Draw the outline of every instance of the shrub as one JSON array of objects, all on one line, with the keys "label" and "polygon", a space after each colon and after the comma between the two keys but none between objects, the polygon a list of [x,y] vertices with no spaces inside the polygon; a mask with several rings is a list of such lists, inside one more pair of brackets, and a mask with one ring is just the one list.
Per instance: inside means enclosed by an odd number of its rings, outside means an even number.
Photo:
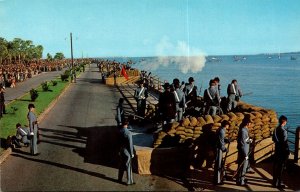
[{"label": "shrub", "polygon": [[62,73],[61,76],[61,80],[63,81],[67,81],[70,75],[70,70],[66,70],[63,75]]},{"label": "shrub", "polygon": [[49,90],[49,86],[47,81],[46,81],[41,84],[42,86],[43,91],[48,91]]},{"label": "shrub", "polygon": [[31,101],[35,101],[38,96],[38,94],[37,90],[33,89],[30,90]]},{"label": "shrub", "polygon": [[57,85],[57,81],[51,80],[53,81],[51,81],[53,86],[56,86]]}]

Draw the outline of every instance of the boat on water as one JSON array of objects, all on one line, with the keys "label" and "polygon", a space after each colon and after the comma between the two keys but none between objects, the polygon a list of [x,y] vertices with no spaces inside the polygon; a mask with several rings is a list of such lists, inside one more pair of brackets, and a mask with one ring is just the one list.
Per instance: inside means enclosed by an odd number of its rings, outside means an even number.
[{"label": "boat on water", "polygon": [[292,60],[296,60],[296,57],[291,56],[290,59]]}]

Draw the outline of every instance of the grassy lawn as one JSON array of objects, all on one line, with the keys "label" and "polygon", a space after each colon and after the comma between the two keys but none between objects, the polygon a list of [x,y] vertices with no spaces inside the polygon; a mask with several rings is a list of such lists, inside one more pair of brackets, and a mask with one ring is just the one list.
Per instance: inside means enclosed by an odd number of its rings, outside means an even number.
[{"label": "grassy lawn", "polygon": [[[41,86],[35,89],[37,89],[39,95],[37,99],[33,102],[31,101],[29,92],[23,96],[23,97],[16,100],[7,105],[6,106],[6,112],[7,112],[0,121],[0,137],[1,139],[5,139],[10,135],[15,135],[16,130],[15,129],[15,125],[20,122],[22,126],[26,126],[28,125],[27,116],[28,110],[27,108],[29,103],[33,103],[35,105],[36,109],[36,114],[39,116],[56,97],[58,97],[63,90],[69,83],[70,82],[63,82],[59,79],[56,79],[57,83],[57,85],[56,86],[52,86],[52,82],[51,84],[50,82],[49,91],[43,91]],[[12,108],[16,108],[16,112],[14,109]],[[1,152],[3,150],[1,149],[0,149]]]}]

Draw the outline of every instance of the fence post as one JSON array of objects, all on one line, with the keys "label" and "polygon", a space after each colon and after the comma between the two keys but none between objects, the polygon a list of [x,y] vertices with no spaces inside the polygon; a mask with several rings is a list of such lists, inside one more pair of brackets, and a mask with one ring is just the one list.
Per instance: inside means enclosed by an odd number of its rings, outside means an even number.
[{"label": "fence post", "polygon": [[300,149],[299,150],[300,144],[300,126],[298,126],[296,130],[295,141],[295,147],[294,160],[296,163],[300,163],[299,151]]}]

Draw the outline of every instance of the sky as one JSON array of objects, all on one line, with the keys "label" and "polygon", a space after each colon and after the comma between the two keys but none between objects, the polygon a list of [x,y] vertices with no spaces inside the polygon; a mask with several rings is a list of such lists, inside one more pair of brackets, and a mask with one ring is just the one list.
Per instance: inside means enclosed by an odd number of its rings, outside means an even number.
[{"label": "sky", "polygon": [[0,36],[10,41],[17,37],[26,40],[32,40],[34,44],[41,44],[44,48],[43,57],[48,53],[53,55],[57,52],[63,52],[66,57],[70,57],[70,35],[72,31],[74,53],[75,57],[133,56],[187,56],[203,54],[208,55],[233,55],[300,51],[300,0],[294,0],[0,0]]}]

